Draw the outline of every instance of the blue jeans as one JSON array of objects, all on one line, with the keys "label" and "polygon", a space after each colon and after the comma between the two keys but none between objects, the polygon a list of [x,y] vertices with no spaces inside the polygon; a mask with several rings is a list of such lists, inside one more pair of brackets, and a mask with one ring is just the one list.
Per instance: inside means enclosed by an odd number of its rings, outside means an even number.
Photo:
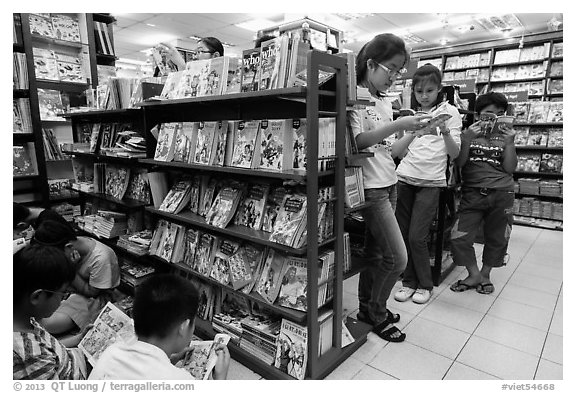
[{"label": "blue jeans", "polygon": [[512,228],[514,195],[514,191],[492,190],[483,190],[479,188],[463,187],[461,200],[458,212],[458,218],[452,229],[451,236],[451,249],[454,261],[457,265],[469,267],[477,263],[473,245],[478,230],[482,221],[484,221],[484,235],[483,264],[495,268],[503,265]]},{"label": "blue jeans", "polygon": [[430,265],[430,258],[427,240],[432,222],[436,216],[440,192],[440,187],[425,187],[415,186],[402,182],[398,182],[398,201],[396,209],[396,217],[408,251],[408,260],[406,269],[403,276],[403,286],[415,289],[421,288],[429,290],[433,289],[432,271]]},{"label": "blue jeans", "polygon": [[377,324],[382,322],[387,318],[386,304],[395,283],[407,265],[407,252],[403,241],[401,232],[395,217],[395,211],[397,196],[396,184],[389,187],[365,190],[365,200],[372,204],[362,212],[366,227],[365,245],[366,257],[370,267],[360,273],[358,290],[359,304],[359,311],[368,316]]}]

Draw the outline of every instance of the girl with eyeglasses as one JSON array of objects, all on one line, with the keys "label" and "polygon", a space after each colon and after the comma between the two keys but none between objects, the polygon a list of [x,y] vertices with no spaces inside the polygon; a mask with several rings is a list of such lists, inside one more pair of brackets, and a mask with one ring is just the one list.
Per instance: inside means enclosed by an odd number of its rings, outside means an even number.
[{"label": "girl with eyeglasses", "polygon": [[436,215],[441,189],[447,186],[446,174],[448,159],[453,160],[458,156],[460,147],[460,133],[462,126],[462,120],[457,108],[445,101],[442,92],[442,78],[440,70],[432,64],[426,64],[417,69],[412,79],[412,98],[413,108],[435,116],[445,114],[451,116],[444,122],[439,121],[418,132],[408,132],[392,146],[392,156],[403,158],[396,170],[398,178],[398,200],[396,215],[408,252],[408,264],[403,276],[402,287],[393,295],[396,301],[404,302],[412,298],[413,303],[424,304],[430,300],[433,288],[432,272],[431,272],[427,239],[430,227]]},{"label": "girl with eyeglasses", "polygon": [[[195,50],[191,51],[192,53],[193,60],[202,60],[224,56],[224,48],[220,40],[214,37],[204,37],[197,42],[197,46]],[[184,59],[175,47],[169,43],[161,42],[156,48],[166,59],[167,62],[171,62],[177,69],[177,71],[183,71],[186,67],[186,62]],[[154,76],[158,76],[159,72],[159,68],[157,66]]]},{"label": "girl with eyeglasses", "polygon": [[367,89],[374,106],[367,106],[363,109],[356,109],[348,112],[348,124],[352,131],[359,150],[374,153],[373,157],[359,159],[357,164],[362,165],[366,202],[370,205],[362,211],[366,227],[365,242],[365,251],[369,268],[360,273],[358,290],[359,304],[358,319],[372,325],[375,333],[386,341],[401,342],[407,336],[392,324],[401,318],[387,309],[386,305],[392,289],[399,276],[403,272],[407,262],[407,254],[400,230],[394,214],[397,196],[396,188],[397,178],[391,152],[391,147],[396,133],[405,130],[415,131],[424,127],[422,121],[430,116],[418,116],[406,117],[393,121],[392,103],[384,94],[402,72],[409,59],[409,54],[403,40],[393,34],[380,34],[364,45],[357,56],[356,63],[357,83],[359,89]]}]

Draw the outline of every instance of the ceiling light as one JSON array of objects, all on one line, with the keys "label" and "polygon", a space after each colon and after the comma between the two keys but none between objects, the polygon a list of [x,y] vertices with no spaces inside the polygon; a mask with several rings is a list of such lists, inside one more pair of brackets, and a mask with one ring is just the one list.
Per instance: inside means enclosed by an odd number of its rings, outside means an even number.
[{"label": "ceiling light", "polygon": [[156,27],[156,25],[155,24],[147,23],[146,24],[146,25],[152,27]]},{"label": "ceiling light", "polygon": [[522,23],[518,19],[515,14],[491,15],[480,14],[476,20],[481,26],[487,30],[497,32],[511,31],[518,28],[523,27]]},{"label": "ceiling light", "polygon": [[196,35],[193,35],[189,36],[190,39],[198,41],[203,39],[203,37],[197,36]]},{"label": "ceiling light", "polygon": [[445,45],[449,42],[448,41],[446,38],[442,38],[440,41],[440,44],[444,46]]},{"label": "ceiling light", "polygon": [[269,20],[263,19],[254,19],[248,21],[236,24],[235,25],[235,26],[256,32],[266,28],[272,27],[277,25],[277,23]]},{"label": "ceiling light", "polygon": [[371,16],[375,16],[374,15],[373,13],[335,13],[334,15],[346,21],[354,20],[363,18]]},{"label": "ceiling light", "polygon": [[418,44],[426,42],[427,41],[417,35],[410,33],[409,33],[399,36],[405,41],[409,43]]}]

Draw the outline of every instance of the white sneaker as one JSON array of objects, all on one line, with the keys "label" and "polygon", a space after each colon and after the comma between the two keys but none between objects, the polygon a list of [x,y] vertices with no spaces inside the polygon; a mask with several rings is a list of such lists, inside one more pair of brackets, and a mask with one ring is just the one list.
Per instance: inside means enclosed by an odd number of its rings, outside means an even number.
[{"label": "white sneaker", "polygon": [[423,304],[429,301],[431,297],[431,291],[429,290],[418,288],[420,289],[417,289],[412,297],[412,300],[414,303]]},{"label": "white sneaker", "polygon": [[395,293],[394,298],[396,301],[403,302],[407,301],[415,292],[416,290],[411,288],[402,286],[399,290]]}]

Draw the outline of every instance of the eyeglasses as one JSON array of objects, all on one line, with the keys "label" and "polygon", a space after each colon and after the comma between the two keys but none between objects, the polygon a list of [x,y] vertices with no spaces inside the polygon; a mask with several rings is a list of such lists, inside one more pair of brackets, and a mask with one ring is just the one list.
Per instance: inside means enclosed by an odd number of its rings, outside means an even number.
[{"label": "eyeglasses", "polygon": [[389,68],[386,66],[377,62],[376,63],[376,64],[386,71],[387,71],[391,79],[392,78],[398,78],[407,71],[403,68],[397,71],[393,71]]},{"label": "eyeglasses", "polygon": [[214,51],[208,50],[193,50],[190,52],[193,57],[197,57],[200,53],[207,53],[211,54],[215,52]]},{"label": "eyeglasses", "polygon": [[64,292],[54,291],[50,290],[42,289],[42,291],[47,292],[58,295],[62,296],[60,297],[62,298],[66,298],[72,293],[68,292]]}]

